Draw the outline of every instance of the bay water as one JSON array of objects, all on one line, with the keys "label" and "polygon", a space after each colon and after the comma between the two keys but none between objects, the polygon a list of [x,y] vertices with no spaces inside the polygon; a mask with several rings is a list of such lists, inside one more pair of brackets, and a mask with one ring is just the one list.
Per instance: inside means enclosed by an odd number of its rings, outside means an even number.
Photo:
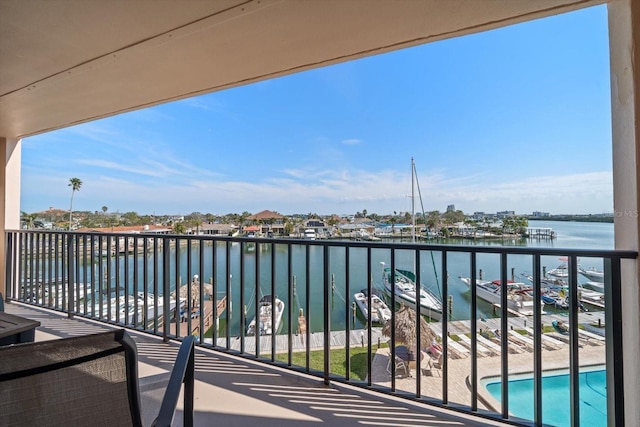
[{"label": "bay water", "polygon": [[[390,264],[390,251],[376,248],[371,249],[371,275],[367,278],[367,248],[349,248],[347,277],[345,248],[328,248],[329,260],[326,282],[330,285],[329,306],[324,306],[324,248],[320,246],[291,245],[291,254],[286,244],[234,243],[229,248],[229,263],[225,243],[194,245],[189,258],[185,248],[181,248],[176,256],[176,248],[170,248],[170,273],[171,291],[175,290],[177,283],[184,284],[190,281],[189,274],[198,274],[203,282],[214,283],[217,300],[226,295],[227,276],[231,285],[230,297],[232,309],[230,313],[229,324],[232,335],[239,334],[241,309],[246,311],[246,322],[255,316],[256,302],[262,295],[275,293],[292,313],[292,332],[297,329],[297,317],[301,310],[306,317],[308,328],[312,331],[323,330],[323,310],[331,313],[331,330],[345,330],[347,320],[351,329],[365,326],[365,320],[354,309],[353,294],[367,287],[369,281],[375,289],[382,289],[382,263]],[[549,247],[572,249],[613,249],[613,223],[543,221],[530,221],[530,227],[552,228],[556,234],[556,239],[477,240],[453,239],[434,241],[428,243],[465,245]],[[450,318],[454,320],[470,319],[471,315],[469,307],[470,290],[459,278],[470,276],[469,254],[449,252],[447,256],[448,274],[448,299],[451,305]],[[420,251],[419,262],[423,285],[437,296],[443,299],[442,290],[441,252]],[[523,275],[532,273],[532,256],[508,255],[509,279],[529,283]],[[478,254],[477,261],[478,272],[487,280],[500,279],[500,256],[496,254]],[[101,262],[120,263],[120,283],[133,283],[134,259],[106,258]],[[144,283],[141,278],[145,266],[143,257],[138,257],[138,279],[137,291],[153,292],[152,263],[147,258],[148,283]],[[395,254],[395,267],[410,270],[415,270],[413,251],[397,250]],[[477,317],[493,317],[492,306],[479,299]],[[602,259],[579,259],[581,267],[603,269]],[[543,257],[542,265],[548,270],[556,267],[564,261],[553,257]],[[124,278],[125,262],[129,262],[128,279]],[[288,329],[286,312],[283,321],[283,332]],[[162,280],[161,259],[158,278]],[[244,291],[241,299],[241,278]],[[291,256],[291,271],[287,268]]]}]

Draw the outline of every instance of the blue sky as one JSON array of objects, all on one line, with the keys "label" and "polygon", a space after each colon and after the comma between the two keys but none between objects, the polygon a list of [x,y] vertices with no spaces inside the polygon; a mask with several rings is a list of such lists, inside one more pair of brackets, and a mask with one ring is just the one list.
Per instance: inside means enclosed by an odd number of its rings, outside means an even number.
[{"label": "blue sky", "polygon": [[137,111],[25,139],[22,148],[21,211],[32,212],[54,207],[68,210],[71,193],[69,178],[78,177],[84,184],[74,198],[74,210],[137,212],[141,214],[167,214],[253,212],[269,209],[283,213],[352,214],[366,209],[370,213],[384,214],[411,210],[410,158],[414,157],[425,210],[445,210],[449,203],[466,212],[512,210],[521,213],[544,210],[553,213],[612,213],[610,88],[606,6],[602,6],[474,35],[424,45]]}]

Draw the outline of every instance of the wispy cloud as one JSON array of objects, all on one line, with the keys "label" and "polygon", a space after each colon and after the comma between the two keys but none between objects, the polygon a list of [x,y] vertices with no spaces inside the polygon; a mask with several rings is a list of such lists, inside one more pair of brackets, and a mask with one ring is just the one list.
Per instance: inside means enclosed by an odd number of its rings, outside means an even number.
[{"label": "wispy cloud", "polygon": [[357,145],[362,143],[363,141],[359,139],[351,138],[353,139],[346,139],[342,141],[342,144],[347,145]]},{"label": "wispy cloud", "polygon": [[141,168],[140,165],[127,165],[104,160],[95,160],[87,159],[85,160],[79,160],[78,162],[85,165],[92,166],[103,169],[122,171],[144,176],[155,177],[165,176],[170,169],[164,168],[160,169],[156,168]]},{"label": "wispy cloud", "polygon": [[[292,169],[286,171],[287,177],[250,181],[227,180],[220,177],[184,177],[179,180],[152,180],[144,182],[126,179],[118,179],[104,175],[86,182],[75,203],[81,209],[93,210],[105,204],[145,211],[145,206],[154,206],[155,212],[186,213],[194,211],[224,213],[239,210],[255,211],[268,208],[287,213],[314,211],[320,213],[345,213],[364,209],[382,214],[409,210],[410,175],[391,170],[372,172],[361,170],[312,170]],[[447,205],[455,204],[457,208],[465,210],[467,206],[490,210],[517,209],[513,206],[524,206],[527,211],[539,210],[555,212],[579,212],[597,200],[603,212],[612,210],[612,176],[610,172],[594,172],[581,174],[548,176],[503,182],[487,182],[474,175],[452,179],[441,173],[421,177],[421,191],[426,210],[444,210]],[[95,167],[118,169],[151,177],[174,173],[171,168],[161,169],[146,168],[133,170],[128,166],[121,166],[107,161],[93,161]],[[23,184],[28,194],[35,190],[29,187],[47,185],[44,177],[30,176]],[[65,202],[68,195],[65,179],[51,182]]]}]

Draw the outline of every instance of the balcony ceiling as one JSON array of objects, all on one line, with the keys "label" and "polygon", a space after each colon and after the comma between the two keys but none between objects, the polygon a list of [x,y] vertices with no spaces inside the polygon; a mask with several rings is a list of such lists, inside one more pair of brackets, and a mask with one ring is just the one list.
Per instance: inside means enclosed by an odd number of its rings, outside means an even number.
[{"label": "balcony ceiling", "polygon": [[165,0],[105,1],[68,0],[0,0],[0,137],[24,137],[158,104],[362,57],[461,35],[473,33],[603,3],[599,0],[317,0],[213,0],[187,1]]}]

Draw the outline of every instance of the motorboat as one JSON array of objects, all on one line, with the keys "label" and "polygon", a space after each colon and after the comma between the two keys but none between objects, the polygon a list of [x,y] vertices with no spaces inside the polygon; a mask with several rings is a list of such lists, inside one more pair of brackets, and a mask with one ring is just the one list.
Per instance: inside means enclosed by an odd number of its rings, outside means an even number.
[{"label": "motorboat", "polygon": [[[276,296],[269,295],[265,295],[258,301],[258,317],[253,319],[249,324],[247,330],[247,335],[252,336],[257,334],[262,335],[269,335],[278,331],[280,328],[285,307],[285,303]],[[275,319],[275,324],[273,323]]]},{"label": "motorboat", "polygon": [[[109,299],[103,298],[102,301],[96,301],[93,307],[93,313],[86,313],[102,317],[108,317],[112,320],[118,318],[121,323],[136,325],[148,325],[156,318],[161,319],[164,314],[165,304],[165,300],[164,296],[156,296],[152,293],[139,292],[135,295],[120,295]],[[173,313],[177,304],[177,300],[172,297],[168,298],[169,304],[169,312]],[[183,310],[187,300],[181,299],[181,310]]]},{"label": "motorboat", "polygon": [[440,320],[442,316],[442,304],[439,298],[423,286],[416,283],[416,277],[414,273],[408,270],[395,268],[393,287],[391,283],[391,268],[386,266],[384,262],[381,262],[383,269],[383,283],[385,291],[390,297],[395,294],[396,300],[414,309],[419,305],[419,309],[421,314],[435,320]]},{"label": "motorboat", "polygon": [[[371,297],[371,323],[385,324],[390,319],[392,315],[391,311],[387,305],[379,296],[372,292]],[[368,320],[369,318],[369,299],[367,290],[366,289],[354,294],[355,301],[362,315]]]},{"label": "motorboat", "polygon": [[604,294],[604,282],[589,281],[581,284],[581,287],[590,291],[594,291],[599,292]]},{"label": "motorboat", "polygon": [[304,230],[304,238],[307,240],[315,240],[316,238],[316,233],[314,229],[309,228]]},{"label": "motorboat", "polygon": [[[535,302],[533,297],[530,292],[532,287],[521,282],[507,281],[505,288],[507,292],[507,308],[513,311],[526,316],[530,316],[534,314],[534,308]],[[503,288],[501,280],[488,281],[480,280],[476,280],[476,293],[478,297],[492,304],[502,304],[502,292]],[[471,278],[467,277],[460,277],[460,280],[471,288]],[[539,301],[541,313],[544,313],[544,302],[541,300]]]},{"label": "motorboat", "polygon": [[578,272],[585,277],[590,281],[600,283],[604,283],[604,272],[596,269],[597,268],[591,267],[593,268],[586,268],[578,267]]},{"label": "motorboat", "polygon": [[567,280],[569,275],[568,265],[567,263],[563,263],[553,269],[546,271],[546,276],[551,276],[565,280]]}]

